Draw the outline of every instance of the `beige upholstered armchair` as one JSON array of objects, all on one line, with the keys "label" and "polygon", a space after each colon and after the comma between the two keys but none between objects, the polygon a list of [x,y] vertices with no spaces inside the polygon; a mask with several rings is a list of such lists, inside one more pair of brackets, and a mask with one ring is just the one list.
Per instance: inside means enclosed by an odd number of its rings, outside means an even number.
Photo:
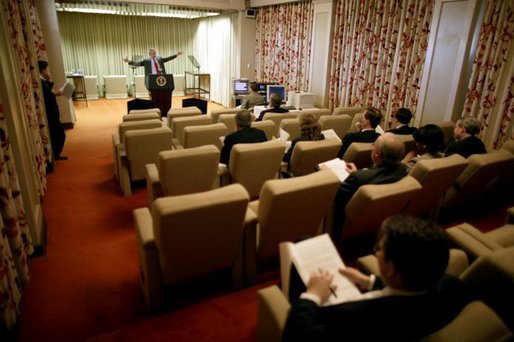
[{"label": "beige upholstered armchair", "polygon": [[308,108],[304,109],[295,113],[298,117],[302,115],[309,114],[311,114],[318,119],[319,119],[323,116],[331,116],[332,114],[332,112],[327,108]]},{"label": "beige upholstered armchair", "polygon": [[219,117],[218,122],[225,124],[228,130],[228,133],[231,133],[235,131],[237,127],[235,119],[236,114],[221,114]]},{"label": "beige upholstered armchair", "polygon": [[120,152],[118,156],[119,158],[118,163],[120,167],[119,183],[124,195],[127,196],[131,194],[131,183],[138,180],[144,180],[146,177],[146,172],[145,165],[149,163],[156,163],[158,158],[158,153],[162,151],[171,150],[171,130],[166,127],[128,131],[125,136],[125,150]]},{"label": "beige upholstered armchair", "polygon": [[320,116],[319,122],[321,126],[322,131],[333,129],[336,133],[340,139],[343,139],[346,134],[348,133],[352,119],[349,115],[345,114],[340,115],[324,116]]},{"label": "beige upholstered armchair", "polygon": [[295,138],[299,137],[301,134],[300,126],[300,122],[298,118],[293,118],[289,119],[285,119],[280,122],[280,129],[286,131],[289,135],[289,140],[293,140]]},{"label": "beige upholstered armchair", "polygon": [[180,117],[172,119],[171,122],[168,122],[170,128],[171,127],[173,139],[173,147],[177,148],[184,145],[184,127],[195,126],[210,125],[210,118],[206,116],[202,115],[195,115],[197,116],[184,117]]},{"label": "beige upholstered armchair", "polygon": [[150,207],[155,199],[165,196],[173,196],[206,191],[218,186],[218,181],[217,176],[220,153],[218,149],[212,145],[206,145],[194,148],[165,151],[159,152],[157,164],[146,164],[146,181],[148,200],[148,206]]},{"label": "beige upholstered armchair", "polygon": [[367,168],[371,167],[373,163],[371,156],[372,149],[373,147],[373,143],[352,142],[344,154],[342,158],[345,162],[350,163],[354,163],[358,169]]},{"label": "beige upholstered armchair", "polygon": [[199,193],[159,198],[153,203],[151,210],[143,208],[134,211],[137,246],[142,286],[147,306],[152,312],[161,309],[165,290],[169,285],[218,270],[232,268],[233,286],[238,287],[242,284],[242,231],[249,198],[245,189],[238,183],[229,186]]},{"label": "beige upholstered armchair", "polygon": [[341,146],[341,142],[334,138],[335,139],[328,139],[316,141],[301,141],[296,144],[292,153],[289,165],[289,171],[292,176],[297,176],[306,175],[317,171],[318,164],[335,158]]},{"label": "beige upholstered armchair", "polygon": [[468,164],[468,160],[457,154],[442,158],[426,159],[418,161],[410,171],[409,175],[415,178],[422,186],[422,190],[420,194],[409,202],[404,210],[404,213],[420,216],[429,217],[437,219],[441,202],[445,193],[454,182]]},{"label": "beige upholstered armchair", "polygon": [[360,113],[362,113],[367,109],[363,107],[338,107],[334,109],[332,115],[336,116],[339,115],[348,115],[353,118],[354,115]]},{"label": "beige upholstered armchair", "polygon": [[450,239],[460,248],[473,258],[489,254],[493,251],[509,247],[514,246],[514,207],[507,209],[507,215],[506,224],[503,226],[487,232],[483,233],[479,230],[468,223],[464,223],[448,228],[446,231]]},{"label": "beige upholstered armchair", "polygon": [[151,120],[135,121],[123,122],[118,125],[118,132],[112,135],[113,151],[114,170],[114,174],[117,180],[119,179],[120,168],[119,159],[119,154],[124,153],[125,147],[125,133],[131,130],[146,129],[157,128],[162,127],[162,122],[158,119]]},{"label": "beige upholstered armchair", "polygon": [[418,181],[411,176],[407,176],[402,179],[394,183],[386,184],[370,184],[361,186],[347,204],[344,210],[345,214],[342,230],[342,239],[344,240],[368,234],[374,234],[378,231],[381,224],[384,219],[392,215],[402,213],[407,203],[413,198],[418,195],[422,188]]},{"label": "beige upholstered armchair", "polygon": [[191,107],[175,108],[170,108],[167,114],[167,119],[168,123],[172,121],[173,119],[181,117],[187,117],[201,115],[201,111],[198,107],[192,106]]},{"label": "beige upholstered armchair", "polygon": [[446,146],[451,143],[454,139],[454,131],[455,123],[452,121],[444,121],[437,124],[442,130],[444,135],[444,142]]},{"label": "beige upholstered armchair", "polygon": [[214,145],[221,150],[222,142],[220,138],[226,136],[228,132],[227,128],[223,123],[214,124],[195,126],[189,126],[184,128],[183,137],[184,135],[184,142],[183,146],[179,145],[175,148],[187,148],[196,147],[204,145]]},{"label": "beige upholstered armchair", "polygon": [[219,122],[219,116],[223,114],[235,114],[242,109],[239,108],[228,108],[224,109],[212,110],[210,114],[211,122],[212,123],[214,124]]},{"label": "beige upholstered armchair", "polygon": [[235,144],[231,151],[229,165],[220,164],[219,171],[222,185],[232,183],[238,183],[244,186],[252,199],[258,198],[261,188],[265,181],[272,179],[278,178],[282,157],[284,153],[284,146],[279,139],[274,139],[266,142],[245,144]]},{"label": "beige upholstered armchair", "polygon": [[443,209],[450,215],[454,209],[468,208],[473,203],[480,203],[498,178],[503,179],[512,180],[512,173],[514,162],[514,156],[505,149],[484,154],[478,154],[472,155],[468,158],[469,164],[460,175],[452,186],[447,190],[443,203]]},{"label": "beige upholstered armchair", "polygon": [[509,139],[502,145],[502,149],[504,149],[508,151],[512,154],[514,155],[514,139]]},{"label": "beige upholstered armchair", "polygon": [[159,115],[159,119],[161,117],[161,113],[160,108],[151,108],[147,109],[133,109],[129,111],[129,114],[137,114],[152,113],[156,113]]},{"label": "beige upholstered armchair", "polygon": [[281,121],[285,119],[296,119],[298,114],[294,113],[277,113],[269,112],[264,114],[263,120],[269,120],[273,121],[276,127],[276,131],[274,135],[277,137],[279,136],[279,132],[280,126]]},{"label": "beige upholstered armchair", "polygon": [[149,112],[147,113],[140,113],[124,115],[122,118],[123,123],[124,122],[131,121],[136,121],[151,120],[156,119],[161,120],[160,114],[159,113],[161,112]]},{"label": "beige upholstered armchair", "polygon": [[262,121],[254,121],[251,126],[260,130],[264,131],[268,140],[272,140],[274,137],[278,137],[276,134],[277,129],[275,124],[270,120],[264,120]]},{"label": "beige upholstered armchair", "polygon": [[259,224],[255,225],[248,225],[245,231],[245,265],[247,283],[251,283],[255,280],[257,259],[266,259],[277,255],[279,243],[283,241],[296,241],[302,237],[318,235],[323,231],[323,221],[333,201],[340,183],[338,178],[331,170],[324,170],[305,176],[286,179],[268,180],[262,187],[258,201],[252,201],[249,205],[250,210],[255,214],[254,220]]}]

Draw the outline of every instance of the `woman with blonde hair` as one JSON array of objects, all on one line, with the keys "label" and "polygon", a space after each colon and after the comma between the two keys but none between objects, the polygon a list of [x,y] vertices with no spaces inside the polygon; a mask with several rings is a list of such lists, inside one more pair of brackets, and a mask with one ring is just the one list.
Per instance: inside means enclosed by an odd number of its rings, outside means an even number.
[{"label": "woman with blonde hair", "polygon": [[289,163],[295,146],[297,142],[302,141],[311,141],[324,140],[324,136],[321,132],[321,127],[317,119],[314,115],[310,114],[305,114],[300,116],[300,128],[301,134],[299,137],[292,139],[290,147],[283,157],[283,161]]}]

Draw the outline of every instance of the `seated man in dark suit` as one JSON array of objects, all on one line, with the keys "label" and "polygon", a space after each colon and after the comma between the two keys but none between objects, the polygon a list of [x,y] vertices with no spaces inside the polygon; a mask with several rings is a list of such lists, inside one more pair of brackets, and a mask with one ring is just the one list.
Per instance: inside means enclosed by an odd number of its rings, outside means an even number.
[{"label": "seated man in dark suit", "polygon": [[407,175],[406,166],[401,161],[404,154],[404,143],[395,135],[391,133],[384,133],[378,137],[373,146],[371,154],[373,165],[371,168],[358,170],[354,163],[346,163],[347,170],[350,174],[348,178],[342,183],[336,195],[334,203],[334,209],[333,236],[334,240],[338,240],[341,232],[341,228],[344,221],[344,211],[346,205],[361,185],[370,184],[386,184],[398,181]]},{"label": "seated man in dark suit", "polygon": [[250,86],[250,89],[249,94],[245,96],[241,104],[241,109],[245,109],[252,110],[254,106],[262,104],[266,103],[265,102],[265,95],[264,97],[260,94],[258,93],[259,87],[257,83],[255,82],[251,82],[249,88]]},{"label": "seated man in dark suit", "polygon": [[381,120],[382,115],[379,109],[373,107],[369,107],[366,111],[361,117],[357,123],[357,127],[361,131],[349,133],[344,136],[341,147],[338,153],[338,158],[342,158],[349,147],[353,142],[364,142],[366,143],[373,142],[381,135],[375,131]]},{"label": "seated man in dark suit", "polygon": [[252,114],[247,110],[242,110],[237,112],[235,118],[237,129],[236,131],[230,134],[225,137],[223,146],[221,150],[220,162],[228,165],[229,163],[231,150],[234,145],[240,143],[255,143],[268,141],[266,135],[264,131],[251,127],[252,118]]},{"label": "seated man in dark suit", "polygon": [[459,154],[466,158],[473,154],[483,154],[487,152],[484,144],[481,139],[476,136],[480,133],[481,127],[479,121],[472,117],[468,117],[458,120],[454,129],[454,135],[455,141],[448,145],[445,151],[445,157],[454,154]]},{"label": "seated man in dark suit", "polygon": [[265,114],[270,112],[275,113],[286,113],[290,111],[286,108],[282,108],[281,106],[282,102],[282,99],[280,95],[276,93],[272,93],[270,96],[269,100],[271,108],[261,111],[259,117],[255,120],[258,121],[262,121],[263,118]]},{"label": "seated man in dark suit", "polygon": [[380,278],[364,275],[355,269],[348,267],[338,270],[353,282],[362,291],[374,290],[363,294],[361,299],[331,306],[320,307],[332,293],[331,284],[335,270],[320,270],[311,275],[306,291],[297,300],[293,301],[286,324],[283,336],[283,341],[397,341],[417,341],[440,329],[452,320],[460,311],[467,301],[463,285],[457,278],[443,275],[449,259],[448,243],[444,231],[435,224],[412,216],[396,215],[385,220],[380,229],[375,250],[379,265]]},{"label": "seated man in dark suit", "polygon": [[409,126],[409,124],[413,116],[411,111],[406,108],[399,108],[391,117],[390,127],[392,128],[387,131],[395,134],[404,135],[409,135],[413,134],[417,128]]}]

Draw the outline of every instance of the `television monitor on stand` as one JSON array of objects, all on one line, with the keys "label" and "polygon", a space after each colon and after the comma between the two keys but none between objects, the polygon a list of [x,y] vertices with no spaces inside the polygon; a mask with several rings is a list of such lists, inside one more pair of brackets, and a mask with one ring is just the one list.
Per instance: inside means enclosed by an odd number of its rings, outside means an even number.
[{"label": "television monitor on stand", "polygon": [[240,95],[245,95],[249,94],[249,80],[245,79],[236,79],[234,80],[233,81],[233,95],[237,96]]},{"label": "television monitor on stand", "polygon": [[286,90],[284,85],[269,85],[267,86],[266,97],[267,101],[269,101],[270,96],[272,93],[276,93],[280,95],[282,99],[282,102],[285,103],[287,95]]}]

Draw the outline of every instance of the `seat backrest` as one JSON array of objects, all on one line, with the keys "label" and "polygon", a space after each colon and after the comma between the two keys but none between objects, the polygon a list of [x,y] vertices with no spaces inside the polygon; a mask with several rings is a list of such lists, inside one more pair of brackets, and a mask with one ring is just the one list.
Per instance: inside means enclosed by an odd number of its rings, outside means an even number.
[{"label": "seat backrest", "polygon": [[480,301],[473,301],[466,305],[456,317],[449,323],[441,329],[423,339],[423,341],[432,342],[455,341],[480,342],[485,341],[507,341],[512,338],[512,334],[494,311],[484,303]]},{"label": "seat backrest", "polygon": [[148,109],[131,109],[129,112],[129,114],[135,114],[152,113],[157,113],[160,119],[161,115],[161,111],[160,108],[150,108]]},{"label": "seat backrest", "polygon": [[193,193],[210,190],[212,188],[217,176],[218,165],[220,156],[220,152],[214,145],[207,145],[188,149],[182,149],[160,152],[157,165],[160,181],[164,196],[172,196]]},{"label": "seat backrest", "polygon": [[190,107],[178,108],[171,108],[168,112],[167,117],[168,127],[172,128],[171,123],[174,119],[184,117],[192,117],[202,115],[201,110],[198,108],[194,106]]},{"label": "seat backrest", "polygon": [[512,331],[514,331],[514,252],[514,246],[510,247],[499,249],[478,258],[471,265],[460,277],[471,292],[476,295],[488,305],[495,310]]},{"label": "seat backrest", "polygon": [[404,210],[404,213],[420,216],[435,215],[439,204],[442,198],[445,193],[455,181],[469,163],[464,157],[457,154],[443,158],[425,159],[419,160],[410,171],[409,175],[415,178],[423,187],[421,194],[418,198],[414,198],[409,202]]},{"label": "seat backrest", "polygon": [[133,114],[133,113],[126,115],[123,116],[122,119],[123,122],[134,121],[139,121],[156,119],[160,120],[161,118],[159,113],[157,112],[149,112],[147,113],[139,113]]},{"label": "seat backrest", "polygon": [[278,254],[279,243],[285,241],[296,241],[302,237],[317,235],[322,221],[331,206],[340,183],[338,178],[331,170],[323,170],[306,176],[283,179],[270,180],[264,183],[260,193],[258,211],[259,231],[257,245],[257,256],[264,258]]},{"label": "seat backrest", "polygon": [[340,114],[342,115],[322,116],[320,117],[319,121],[322,131],[332,129],[333,129],[341,140],[347,133],[350,127],[352,119],[349,115],[345,114]]},{"label": "seat backrest", "polygon": [[316,108],[312,108],[308,109],[304,109],[296,113],[298,117],[305,114],[311,114],[318,119],[323,116],[330,116],[333,114],[332,113],[329,109],[325,108],[320,108],[322,109]]},{"label": "seat backrest", "polygon": [[349,163],[350,162],[355,164],[358,169],[367,168],[371,167],[373,163],[371,156],[373,145],[373,143],[369,143],[353,142],[346,151],[342,158],[345,162]]},{"label": "seat backrest", "polygon": [[297,118],[297,114],[295,113],[277,113],[269,112],[264,114],[263,120],[269,120],[273,121],[276,127],[275,137],[279,137],[280,122],[285,119],[292,119]]},{"label": "seat backrest", "polygon": [[232,148],[230,158],[229,167],[232,183],[238,183],[244,186],[252,199],[258,197],[262,186],[266,180],[277,178],[285,148],[279,139],[275,139],[266,142],[246,144],[237,144]]},{"label": "seat backrest", "polygon": [[185,127],[192,126],[206,125],[210,124],[210,120],[207,116],[197,115],[199,116],[184,117],[174,118],[171,122],[171,129],[173,134],[173,138],[177,139],[182,146],[184,142],[183,132]]},{"label": "seat backrest", "polygon": [[159,128],[163,125],[160,119],[155,119],[151,120],[135,121],[122,122],[119,124],[118,129],[121,144],[125,144],[125,140],[126,132],[133,130]]},{"label": "seat backrest", "polygon": [[417,150],[415,141],[412,135],[413,134],[403,134],[405,135],[399,134],[395,134],[396,137],[402,141],[403,141],[404,145],[404,154],[406,154],[411,151],[412,151],[416,152]]},{"label": "seat backrest", "polygon": [[131,181],[140,180],[146,178],[145,164],[157,163],[159,152],[172,149],[172,143],[171,130],[167,127],[161,127],[159,128],[127,131],[126,136],[125,147],[127,159],[129,163],[130,177]]},{"label": "seat backrest", "polygon": [[358,113],[363,113],[366,109],[363,107],[338,107],[334,109],[332,115],[345,115],[343,114],[349,115],[352,119],[354,115]]},{"label": "seat backrest", "polygon": [[442,129],[444,136],[444,142],[446,146],[454,140],[454,131],[455,123],[452,121],[444,121],[436,124]]},{"label": "seat backrest", "polygon": [[508,151],[512,154],[514,155],[514,139],[512,139],[505,141],[506,142],[502,145],[502,149],[504,149]]},{"label": "seat backrest", "polygon": [[410,176],[407,176],[402,179],[394,183],[386,184],[370,184],[361,186],[352,197],[346,206],[345,211],[345,219],[342,230],[342,238],[347,239],[368,234],[376,234],[383,220],[389,216],[402,213],[405,206],[410,200],[420,192],[422,187],[417,180]]},{"label": "seat backrest", "polygon": [[341,142],[336,139],[324,139],[326,140],[312,141],[301,141],[296,144],[292,153],[290,163],[290,170],[293,175],[296,176],[306,175],[317,171],[318,164],[335,158],[341,146]]},{"label": "seat backrest", "polygon": [[512,154],[506,150],[500,150],[488,153],[471,155],[468,159],[469,164],[459,176],[452,187],[447,191],[444,202],[444,207],[448,207],[458,205],[466,202],[475,200],[486,191],[488,185],[493,184],[497,178],[501,175],[504,169],[509,168],[514,158]]},{"label": "seat backrest", "polygon": [[292,118],[290,119],[283,119],[280,123],[280,129],[285,131],[290,134],[289,135],[289,139],[287,140],[291,140],[300,136],[301,134],[299,118]]},{"label": "seat backrest", "polygon": [[211,121],[214,125],[214,123],[218,123],[219,117],[220,115],[225,114],[235,114],[239,111],[241,111],[241,108],[228,108],[224,109],[212,110],[210,114]]},{"label": "seat backrest", "polygon": [[256,121],[252,122],[252,127],[259,129],[265,132],[267,139],[269,140],[273,139],[276,135],[275,135],[277,130],[276,126],[273,121],[269,120],[264,120],[262,121]]},{"label": "seat backrest", "polygon": [[184,148],[195,147],[205,145],[214,145],[221,150],[222,145],[220,137],[224,137],[228,133],[228,129],[223,123],[218,123],[214,124],[199,126],[192,126],[184,128]]},{"label": "seat backrest", "polygon": [[233,184],[221,188],[199,193],[158,198],[153,204],[151,210],[154,236],[160,258],[161,272],[164,285],[168,285],[181,280],[232,266],[236,249],[241,245],[241,232],[249,199],[246,191],[240,184]]},{"label": "seat backrest", "polygon": [[227,128],[229,133],[231,133],[235,131],[237,126],[236,127],[236,123],[235,118],[236,114],[221,114],[219,117],[218,122],[225,124],[225,125]]}]

